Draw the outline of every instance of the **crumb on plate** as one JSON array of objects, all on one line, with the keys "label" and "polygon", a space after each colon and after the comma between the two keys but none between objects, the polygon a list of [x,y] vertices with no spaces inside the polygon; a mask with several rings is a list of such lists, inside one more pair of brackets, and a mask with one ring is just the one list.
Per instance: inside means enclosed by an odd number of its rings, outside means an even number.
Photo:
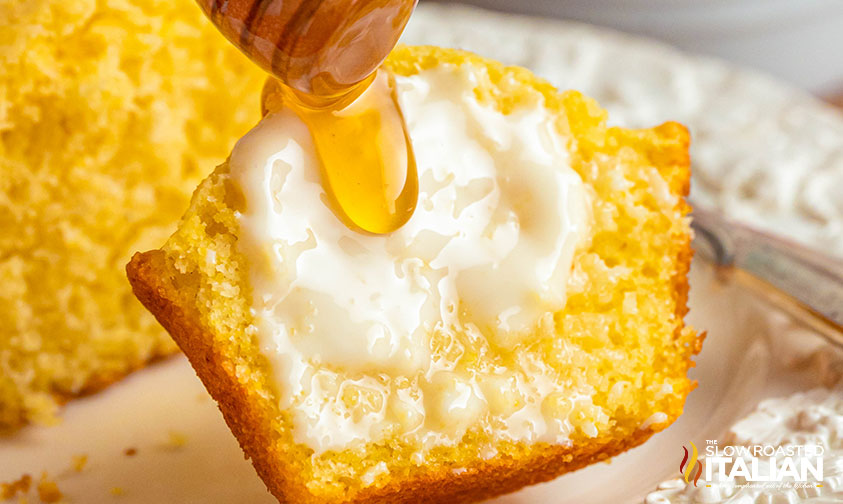
[{"label": "crumb on plate", "polygon": [[63,495],[54,481],[50,479],[46,471],[45,470],[42,474],[37,486],[37,489],[40,500],[44,503],[55,503],[61,501],[63,497]]},{"label": "crumb on plate", "polygon": [[19,493],[24,494],[28,492],[30,488],[32,480],[31,476],[28,474],[23,474],[18,480],[0,483],[0,496],[3,500],[10,499]]},{"label": "crumb on plate", "polygon": [[163,444],[164,448],[174,450],[179,449],[183,447],[187,444],[187,436],[181,432],[173,431],[169,431],[167,441]]},{"label": "crumb on plate", "polygon": [[81,454],[72,456],[72,461],[71,465],[73,470],[76,472],[82,472],[85,468],[88,462],[88,454]]}]

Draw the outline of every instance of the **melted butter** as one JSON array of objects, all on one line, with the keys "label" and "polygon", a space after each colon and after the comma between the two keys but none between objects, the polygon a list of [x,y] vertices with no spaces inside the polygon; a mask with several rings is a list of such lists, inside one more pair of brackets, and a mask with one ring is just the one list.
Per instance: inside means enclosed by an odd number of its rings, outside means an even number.
[{"label": "melted butter", "polygon": [[501,438],[565,443],[573,427],[566,417],[575,408],[592,408],[589,397],[569,389],[543,364],[516,357],[488,369],[466,365],[470,357],[460,342],[477,341],[504,354],[521,344],[543,324],[552,324],[553,313],[563,308],[575,249],[588,238],[589,223],[586,187],[569,165],[566,139],[560,136],[540,97],[506,115],[478,101],[474,91],[478,77],[471,66],[431,69],[411,77],[395,77],[394,91],[416,151],[419,206],[403,227],[387,235],[355,233],[336,219],[322,176],[318,140],[302,116],[287,104],[266,100],[271,107],[262,122],[239,142],[230,158],[231,177],[240,185],[248,202],[240,220],[239,249],[249,259],[256,333],[282,393],[280,406],[291,414],[296,440],[319,453],[393,435],[412,436],[428,447],[454,443],[479,420],[488,418]]},{"label": "melted butter", "polygon": [[225,36],[260,66],[274,75],[281,83],[264,89],[282,94],[284,101],[310,129],[321,166],[322,180],[336,216],[350,228],[376,234],[389,233],[401,227],[411,216],[416,206],[418,183],[414,155],[393,87],[385,74],[376,75],[376,69],[396,43],[415,5],[417,0],[381,0],[326,2],[319,0],[198,0],[201,7]]}]

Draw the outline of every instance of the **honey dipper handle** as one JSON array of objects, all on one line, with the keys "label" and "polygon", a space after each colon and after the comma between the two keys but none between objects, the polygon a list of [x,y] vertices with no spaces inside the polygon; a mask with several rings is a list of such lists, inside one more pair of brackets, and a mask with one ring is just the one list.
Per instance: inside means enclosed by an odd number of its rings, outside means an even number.
[{"label": "honey dipper handle", "polygon": [[225,37],[261,67],[295,90],[310,95],[330,97],[340,95],[365,79],[381,64],[397,42],[418,0],[196,0],[200,7]]},{"label": "honey dipper handle", "polygon": [[693,227],[695,231],[694,247],[702,255],[733,275],[735,279],[758,294],[764,299],[820,333],[831,342],[843,348],[843,261],[829,256],[782,238],[730,221],[716,213],[695,208],[693,215]]}]

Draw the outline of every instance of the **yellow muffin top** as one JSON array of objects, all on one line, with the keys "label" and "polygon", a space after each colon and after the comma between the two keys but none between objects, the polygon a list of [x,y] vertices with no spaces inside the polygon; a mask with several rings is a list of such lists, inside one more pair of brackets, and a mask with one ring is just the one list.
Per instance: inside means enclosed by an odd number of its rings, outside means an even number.
[{"label": "yellow muffin top", "polygon": [[186,207],[190,192],[211,167],[224,159],[233,142],[259,119],[258,93],[265,75],[222,38],[191,1],[157,0],[0,0],[0,174],[0,415],[0,429],[15,426],[27,420],[49,421],[55,408],[54,395],[72,395],[104,385],[155,356],[175,351],[173,343],[132,296],[122,271],[131,251],[161,243]]},{"label": "yellow muffin top", "polygon": [[[448,335],[457,341],[440,341],[432,333],[430,347],[437,357],[459,367],[482,367],[484,357],[506,360],[509,354],[527,354],[552,370],[567,387],[545,406],[572,424],[569,445],[562,448],[545,443],[528,444],[501,439],[488,419],[478,421],[456,445],[439,446],[423,453],[412,435],[398,435],[367,445],[320,453],[293,440],[291,412],[279,408],[279,391],[267,357],[262,353],[251,314],[250,264],[238,248],[239,213],[249,205],[225,164],[201,184],[179,228],[163,248],[164,264],[150,256],[148,261],[174,290],[174,300],[144,300],[150,307],[172,302],[209,332],[200,335],[179,332],[186,324],[171,320],[175,339],[196,337],[213,339],[202,343],[179,340],[183,347],[208,344],[225,359],[225,374],[206,371],[207,363],[193,363],[211,391],[219,390],[218,377],[227,374],[248,392],[244,405],[235,397],[219,398],[225,413],[239,425],[235,430],[247,450],[264,476],[280,471],[278,487],[306,486],[309,494],[339,501],[386,492],[388,487],[459,469],[506,467],[519,462],[540,464],[541,458],[559,455],[565,467],[576,467],[634,445],[670,424],[681,412],[684,398],[693,386],[685,374],[700,344],[693,330],[683,325],[687,290],[686,275],[690,257],[687,206],[682,199],[689,186],[688,133],[674,122],[647,131],[607,128],[605,111],[577,92],[561,93],[523,69],[508,67],[459,51],[427,47],[397,47],[384,66],[399,75],[411,76],[432,68],[469,68],[476,82],[475,97],[506,115],[538,100],[556,116],[557,131],[567,141],[571,166],[590,189],[591,229],[585,245],[576,252],[568,285],[566,306],[524,343],[489,356],[485,344],[464,334]],[[416,390],[411,380],[395,377],[389,387]],[[591,401],[574,406],[569,399],[573,393],[587,393]],[[356,378],[342,370],[331,369],[339,383]],[[349,400],[349,415],[362,400]],[[252,430],[257,439],[244,441]]]}]

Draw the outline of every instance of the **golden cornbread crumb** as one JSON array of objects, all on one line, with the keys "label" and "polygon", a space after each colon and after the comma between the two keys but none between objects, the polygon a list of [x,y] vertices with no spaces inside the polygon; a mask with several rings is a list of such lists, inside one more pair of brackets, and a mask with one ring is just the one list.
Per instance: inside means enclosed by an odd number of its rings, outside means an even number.
[{"label": "golden cornbread crumb", "polygon": [[76,455],[72,457],[72,467],[74,471],[79,472],[83,471],[87,465],[88,461],[88,455],[83,454],[81,455]]},{"label": "golden cornbread crumb", "polygon": [[121,496],[124,494],[124,490],[120,487],[112,487],[110,490],[110,494],[113,496],[118,497],[116,496]]},{"label": "golden cornbread crumb", "polygon": [[49,478],[46,472],[43,472],[37,486],[37,490],[39,498],[43,503],[54,503],[59,502],[64,498],[63,494],[59,489],[57,484]]},{"label": "golden cornbread crumb", "polygon": [[221,37],[193,2],[164,0],[0,0],[0,203],[0,430],[16,427],[28,421],[51,422],[62,399],[95,390],[153,359],[173,352],[177,348],[131,294],[122,269],[132,251],[156,245],[172,232],[176,221],[186,208],[191,190],[213,165],[224,159],[236,139],[259,119],[258,95],[264,74]]},{"label": "golden cornbread crumb", "polygon": [[[135,255],[127,270],[136,294],[168,330],[190,360],[270,491],[283,503],[399,503],[468,502],[499,495],[608,458],[641,443],[680,416],[686,396],[694,386],[686,374],[702,341],[682,322],[687,310],[687,273],[691,258],[687,195],[689,181],[688,134],[682,126],[671,122],[646,131],[606,127],[606,113],[578,92],[559,92],[524,69],[508,67],[459,51],[427,47],[401,47],[392,52],[385,66],[397,74],[412,75],[427,68],[472,65],[478,99],[506,114],[539,98],[556,117],[559,134],[569,141],[570,164],[590,190],[592,226],[585,244],[574,258],[566,305],[528,339],[525,345],[483,353],[473,346],[483,342],[456,334],[454,338],[463,351],[436,355],[449,365],[482,365],[485,359],[507,359],[507,352],[521,352],[552,369],[572,391],[590,390],[591,403],[573,406],[563,393],[549,396],[542,405],[549,413],[574,425],[569,444],[512,442],[501,438],[485,418],[478,421],[456,446],[439,446],[423,453],[413,436],[397,436],[349,449],[319,453],[293,440],[290,412],[279,409],[279,390],[252,324],[249,264],[237,248],[238,224],[236,212],[246,204],[224,164],[199,186],[178,230],[160,250]],[[431,334],[431,350],[451,347],[436,334]],[[654,184],[662,184],[666,191],[654,191]]]},{"label": "golden cornbread crumb", "polygon": [[4,482],[0,483],[0,499],[6,500],[12,498],[18,494],[24,494],[28,493],[31,486],[32,478],[30,474],[23,474],[19,479],[11,482]]},{"label": "golden cornbread crumb", "polygon": [[188,440],[186,435],[180,432],[170,431],[167,435],[167,439],[165,443],[163,443],[163,448],[171,450],[177,450],[183,448],[187,444]]}]

